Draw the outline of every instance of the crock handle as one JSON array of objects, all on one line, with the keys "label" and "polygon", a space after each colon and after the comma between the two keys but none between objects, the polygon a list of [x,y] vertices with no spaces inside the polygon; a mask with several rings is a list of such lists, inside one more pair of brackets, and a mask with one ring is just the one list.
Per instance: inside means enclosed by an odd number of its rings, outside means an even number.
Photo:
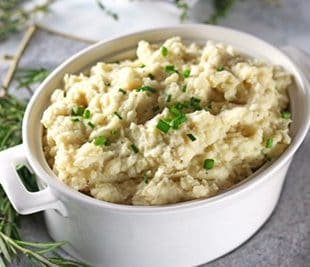
[{"label": "crock handle", "polygon": [[31,192],[26,189],[20,178],[17,173],[16,168],[17,165],[21,164],[25,165],[30,169],[25,156],[24,149],[23,145],[19,145],[0,152],[0,182],[5,192],[11,203],[17,212],[21,214],[29,214],[41,211],[48,209],[54,209],[59,211],[63,216],[67,216],[66,210],[62,202],[55,197],[51,191],[49,186],[40,191],[36,192]]}]

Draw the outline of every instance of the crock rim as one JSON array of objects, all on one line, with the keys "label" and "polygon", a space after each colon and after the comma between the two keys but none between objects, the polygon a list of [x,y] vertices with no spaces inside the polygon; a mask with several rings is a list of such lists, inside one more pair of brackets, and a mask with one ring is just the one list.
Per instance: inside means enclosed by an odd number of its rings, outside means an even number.
[{"label": "crock rim", "polygon": [[279,52],[282,57],[286,58],[296,70],[300,77],[301,85],[305,92],[308,100],[306,110],[310,115],[310,109],[309,84],[302,71],[287,55],[277,48],[257,37],[247,33],[226,27],[201,24],[186,24],[186,25],[162,27],[138,31],[128,34],[116,36],[98,42],[84,49],[70,57],[55,69],[38,88],[28,104],[23,121],[23,141],[26,157],[32,169],[38,177],[38,179],[42,180],[46,183],[54,190],[75,200],[84,202],[101,208],[110,209],[116,211],[123,211],[139,213],[149,213],[170,212],[196,208],[220,202],[232,197],[237,197],[237,195],[262,183],[269,177],[281,168],[292,158],[296,151],[303,141],[308,131],[310,123],[310,116],[305,119],[304,124],[298,130],[292,142],[284,152],[274,161],[261,171],[250,176],[243,182],[232,187],[226,191],[204,199],[200,199],[172,204],[159,206],[139,206],[111,203],[93,198],[75,190],[64,184],[54,176],[49,175],[39,163],[34,159],[33,154],[28,141],[29,137],[27,133],[27,128],[28,120],[31,115],[31,106],[38,104],[36,100],[42,92],[53,76],[54,76],[64,68],[71,62],[77,59],[92,50],[108,42],[117,42],[121,39],[130,37],[136,35],[144,34],[162,30],[191,29],[195,29],[202,28],[206,30],[212,28],[221,31],[227,31],[244,37],[273,48]]}]

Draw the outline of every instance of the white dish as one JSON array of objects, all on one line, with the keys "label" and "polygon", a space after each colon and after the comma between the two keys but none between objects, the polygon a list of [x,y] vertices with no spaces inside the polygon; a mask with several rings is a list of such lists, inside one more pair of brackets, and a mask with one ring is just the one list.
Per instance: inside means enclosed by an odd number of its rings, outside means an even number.
[{"label": "white dish", "polygon": [[[241,244],[256,232],[272,213],[280,194],[287,170],[295,152],[303,140],[309,127],[310,102],[309,85],[301,69],[297,66],[284,54],[274,47],[250,35],[221,27],[201,25],[183,25],[185,26],[156,29],[136,33],[110,40],[100,42],[84,50],[71,58],[56,69],[42,84],[29,103],[23,124],[23,144],[0,153],[1,175],[0,182],[17,211],[23,214],[27,214],[43,210],[48,230],[54,240],[67,240],[70,244],[65,248],[71,254],[95,266],[193,266],[213,260],[232,250]],[[289,92],[293,117],[291,128],[292,143],[284,153],[275,161],[264,166],[251,177],[240,184],[223,193],[208,199],[157,207],[143,207],[114,204],[96,200],[73,190],[58,181],[46,163],[42,149],[41,135],[42,131],[40,120],[43,112],[48,104],[51,92],[59,85],[65,73],[74,73],[79,72],[100,59],[114,60],[128,57],[140,39],[144,39],[153,42],[160,42],[172,36],[181,36],[184,40],[202,42],[209,39],[230,44],[240,50],[255,57],[262,58],[272,63],[281,65],[294,75],[298,89]],[[17,177],[14,164],[28,162],[36,174],[42,190],[35,193],[28,192]]]}]

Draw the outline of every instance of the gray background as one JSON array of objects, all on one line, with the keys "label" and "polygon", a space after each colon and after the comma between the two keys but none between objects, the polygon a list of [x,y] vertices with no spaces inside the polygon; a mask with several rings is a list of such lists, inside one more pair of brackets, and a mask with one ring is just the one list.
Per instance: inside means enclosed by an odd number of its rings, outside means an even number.
[{"label": "gray background", "polygon": [[[206,265],[214,267],[221,266],[236,266],[240,267],[261,266],[290,266],[297,267],[310,266],[310,177],[308,164],[310,157],[310,137],[309,133],[304,143],[297,153],[288,173],[285,185],[278,205],[273,214],[263,227],[253,237],[240,247],[226,256]],[[277,45],[292,43],[300,46],[307,50],[309,45],[310,7],[310,1],[302,0],[282,0],[282,7],[276,7],[266,8],[265,1],[254,0],[252,1],[241,1],[230,16],[222,21],[221,24],[251,32]],[[89,44],[79,42],[41,31],[39,31],[34,37],[21,61],[20,67],[43,67],[52,69],[68,57]],[[24,239],[35,241],[49,241],[41,214],[22,217],[22,234]],[[198,10],[194,10],[195,21],[203,14],[211,11],[202,8],[206,7],[198,6]],[[7,68],[7,64],[0,64],[0,78],[2,78]],[[19,263],[12,266],[30,266],[23,258]],[[27,97],[27,93],[23,93],[22,97]]]}]

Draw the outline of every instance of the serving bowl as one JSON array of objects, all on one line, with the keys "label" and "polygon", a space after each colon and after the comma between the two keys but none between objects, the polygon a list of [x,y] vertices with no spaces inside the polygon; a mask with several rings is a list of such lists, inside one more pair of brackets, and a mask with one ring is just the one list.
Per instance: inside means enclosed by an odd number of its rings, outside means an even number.
[{"label": "serving bowl", "polygon": [[[69,244],[65,248],[70,254],[94,266],[192,266],[211,261],[227,253],[240,245],[255,233],[269,217],[276,206],[288,168],[297,149],[303,141],[310,124],[310,106],[309,85],[302,68],[296,65],[291,59],[278,49],[267,43],[248,34],[221,27],[205,25],[186,25],[182,26],[147,30],[100,42],[76,54],[53,71],[40,86],[32,98],[27,108],[23,123],[23,144],[4,151],[0,153],[0,182],[16,210],[23,215],[45,210],[44,215],[49,234],[55,241],[67,240]],[[290,106],[293,116],[290,132],[292,142],[285,152],[275,161],[267,163],[250,177],[228,190],[210,198],[169,205],[152,207],[122,205],[100,201],[78,192],[61,183],[53,173],[46,162],[42,147],[42,126],[40,122],[43,112],[48,105],[50,96],[55,89],[61,85],[64,74],[81,72],[99,60],[114,61],[132,57],[138,41],[146,40],[155,44],[173,36],[181,36],[184,41],[202,43],[208,40],[230,44],[238,50],[257,58],[263,59],[273,64],[280,65],[289,71],[294,77],[297,87],[289,90]],[[42,191],[33,193],[26,191],[15,170],[16,164],[27,164],[37,176],[37,181]]]}]

